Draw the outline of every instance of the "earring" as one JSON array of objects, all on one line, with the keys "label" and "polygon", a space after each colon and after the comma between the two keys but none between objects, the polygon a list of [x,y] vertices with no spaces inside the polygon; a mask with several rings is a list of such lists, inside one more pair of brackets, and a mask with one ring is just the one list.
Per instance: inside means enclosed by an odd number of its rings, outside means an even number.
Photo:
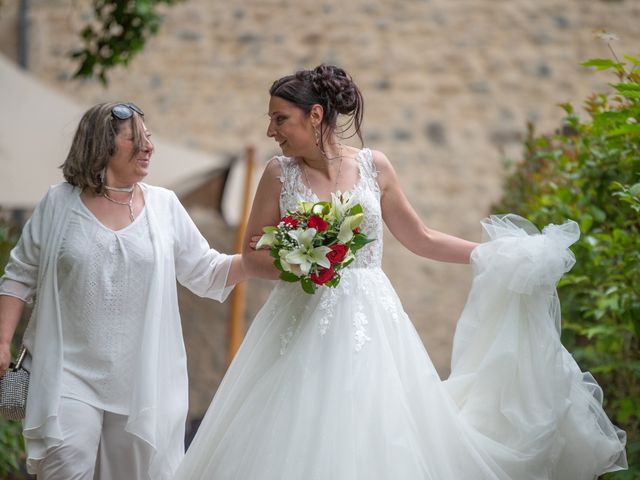
[{"label": "earring", "polygon": [[315,139],[315,143],[318,148],[320,144],[320,134],[318,128],[315,128],[314,131]]}]

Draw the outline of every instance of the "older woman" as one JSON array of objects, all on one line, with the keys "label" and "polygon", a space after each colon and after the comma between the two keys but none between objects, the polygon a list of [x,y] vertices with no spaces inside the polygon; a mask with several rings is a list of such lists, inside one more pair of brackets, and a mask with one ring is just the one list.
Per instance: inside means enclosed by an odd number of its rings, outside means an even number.
[{"label": "older woman", "polygon": [[241,257],[222,254],[209,247],[172,191],[140,183],[148,173],[153,149],[142,110],[131,103],[103,103],[90,108],[82,118],[62,169],[66,181],[50,188],[27,223],[0,282],[0,372],[6,371],[10,356],[9,345],[26,302],[34,301],[33,312],[24,336],[24,344],[32,355],[30,387],[24,428],[29,468],[40,480],[75,479],[170,479],[183,454],[184,423],[187,411],[187,385],[186,362],[177,301],[176,280],[197,294],[223,301],[235,283],[244,279]]}]

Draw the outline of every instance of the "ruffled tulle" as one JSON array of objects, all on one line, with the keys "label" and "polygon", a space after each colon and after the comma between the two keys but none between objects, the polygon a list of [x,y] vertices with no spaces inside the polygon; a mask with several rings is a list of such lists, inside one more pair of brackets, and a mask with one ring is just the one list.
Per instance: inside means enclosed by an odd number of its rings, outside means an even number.
[{"label": "ruffled tulle", "polygon": [[582,373],[559,341],[559,307],[555,290],[556,282],[575,262],[568,248],[580,235],[574,223],[547,227],[541,234],[520,217],[490,218],[483,225],[489,240],[473,252],[474,281],[455,336],[451,378],[442,382],[384,273],[378,268],[348,268],[337,289],[320,288],[315,295],[306,295],[297,285],[279,283],[253,323],[242,346],[221,385],[178,472],[176,479],[254,480],[458,480],[462,479],[523,480],[590,480],[602,472],[625,468],[624,433],[612,425],[601,408],[601,391],[590,375]]},{"label": "ruffled tulle", "polygon": [[458,405],[466,424],[477,432],[512,450],[516,458],[528,457],[530,463],[547,476],[518,476],[513,478],[592,479],[596,474],[627,468],[624,450],[626,434],[611,423],[602,408],[602,391],[591,375],[582,371],[560,342],[560,306],[555,287],[561,276],[574,265],[576,259],[568,247],[579,239],[580,232],[576,222],[547,226],[540,234],[531,223],[520,217],[510,216],[488,218],[483,223],[486,242],[474,250],[472,257],[474,277],[466,305],[457,326],[452,357],[452,372],[445,385]]}]

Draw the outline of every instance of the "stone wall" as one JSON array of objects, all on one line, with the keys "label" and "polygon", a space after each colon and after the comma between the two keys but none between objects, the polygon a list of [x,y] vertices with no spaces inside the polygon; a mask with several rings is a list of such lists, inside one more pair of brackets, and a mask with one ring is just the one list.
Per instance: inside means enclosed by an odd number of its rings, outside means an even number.
[{"label": "stone wall", "polygon": [[[319,1],[297,0],[188,0],[166,10],[166,18],[160,32],[129,68],[114,72],[107,90],[95,81],[71,81],[74,66],[66,55],[77,43],[79,29],[90,19],[89,0],[31,0],[28,37],[29,69],[37,77],[85,104],[108,99],[131,99],[145,108],[149,128],[169,139],[213,153],[240,154],[248,143],[255,145],[262,161],[278,152],[274,143],[265,137],[268,87],[277,77],[324,62],[338,63],[350,72],[363,91],[366,103],[364,129],[366,145],[384,151],[395,165],[408,198],[429,226],[471,239],[479,240],[479,220],[488,214],[492,203],[500,197],[504,158],[518,158],[526,125],[531,120],[543,131],[554,130],[563,114],[556,104],[568,101],[578,102],[595,89],[606,88],[607,76],[592,74],[578,64],[588,58],[609,55],[608,49],[594,38],[593,31],[601,27],[616,32],[622,39],[616,46],[621,54],[638,53],[640,5],[636,0],[386,0]],[[453,326],[465,299],[469,276],[469,267],[445,265],[414,257],[387,234],[384,266],[442,375],[447,373]],[[15,59],[17,2],[4,2],[0,10],[0,50]]]}]

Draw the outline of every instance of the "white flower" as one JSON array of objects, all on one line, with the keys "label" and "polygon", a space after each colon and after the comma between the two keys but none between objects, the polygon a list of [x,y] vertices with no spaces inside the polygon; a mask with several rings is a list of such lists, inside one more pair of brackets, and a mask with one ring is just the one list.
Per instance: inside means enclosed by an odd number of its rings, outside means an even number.
[{"label": "white flower", "polygon": [[331,192],[331,210],[330,214],[336,219],[340,221],[348,210],[353,206],[354,202],[354,198],[347,192],[343,193],[339,192]]},{"label": "white flower", "polygon": [[639,123],[638,122],[637,119],[633,117],[629,117],[628,119],[627,117],[626,123],[630,125]]},{"label": "white flower", "polygon": [[342,225],[341,223],[340,231],[337,238],[339,242],[343,243],[347,243],[352,239],[353,235],[353,230],[360,225],[364,217],[364,213],[357,213],[359,214],[349,216],[344,219]]},{"label": "white flower", "polygon": [[261,237],[257,243],[255,249],[258,250],[264,246],[272,247],[276,240],[276,236],[277,228],[273,227],[267,227],[263,228],[264,233]]},{"label": "white flower", "polygon": [[283,249],[279,251],[280,263],[284,271],[290,272],[298,276],[302,276],[303,273],[299,265],[295,264],[291,264],[287,262],[285,258],[291,251]]},{"label": "white flower", "polygon": [[619,40],[618,36],[612,33],[608,32],[604,30],[599,30],[595,32],[596,36],[597,37],[604,42],[608,44],[615,41]]},{"label": "white flower", "polygon": [[317,264],[326,268],[330,268],[330,263],[326,256],[331,250],[329,247],[322,246],[318,247],[313,247],[313,239],[317,232],[315,228],[311,228],[306,230],[301,229],[293,230],[287,233],[298,243],[298,247],[285,255],[284,258],[287,263],[299,265],[299,267],[304,274],[308,274],[313,264]]}]

